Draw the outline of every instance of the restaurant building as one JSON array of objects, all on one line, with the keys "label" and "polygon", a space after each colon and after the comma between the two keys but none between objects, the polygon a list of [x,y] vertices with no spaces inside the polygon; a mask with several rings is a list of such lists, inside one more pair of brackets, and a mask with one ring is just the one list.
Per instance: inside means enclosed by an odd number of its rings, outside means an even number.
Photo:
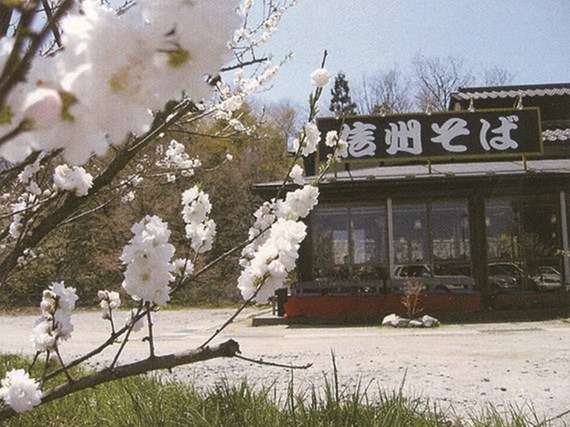
[{"label": "restaurant building", "polygon": [[[517,310],[567,310],[570,285],[570,84],[475,88],[463,88],[452,95],[448,112],[319,119],[317,123],[323,138],[318,153],[305,164],[309,173],[318,171],[329,153],[323,141],[328,130],[337,130],[349,144],[348,155],[328,173],[320,187],[319,204],[307,220],[308,234],[301,248],[296,281],[290,287],[280,313],[288,317],[371,317],[406,311],[402,303],[405,285],[413,279],[425,286],[419,301],[424,312],[438,316]],[[257,185],[258,192],[269,195],[276,185],[270,183]]]}]

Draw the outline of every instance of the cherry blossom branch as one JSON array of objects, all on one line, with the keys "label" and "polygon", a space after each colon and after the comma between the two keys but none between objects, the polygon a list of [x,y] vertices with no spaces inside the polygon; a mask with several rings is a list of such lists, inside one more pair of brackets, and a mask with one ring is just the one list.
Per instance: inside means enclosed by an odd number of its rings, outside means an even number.
[{"label": "cherry blossom branch", "polygon": [[[290,175],[296,163],[301,157],[303,146],[307,137],[304,129],[299,136],[299,146],[295,153],[293,160],[291,161],[289,169],[286,176],[276,194],[276,198],[279,198],[282,193],[285,189],[289,180]],[[309,97],[309,113],[307,123],[310,123],[314,120],[318,113],[317,103],[322,94],[323,88],[321,87],[316,87],[313,93]],[[325,49],[321,63],[321,68],[324,68],[328,54],[327,50]]]},{"label": "cherry blossom branch", "polygon": [[199,348],[204,348],[216,337],[235,320],[240,313],[255,299],[260,288],[248,299],[244,301],[228,319],[218,328],[216,330],[205,342],[201,344]]},{"label": "cherry blossom branch", "polygon": [[150,308],[149,303],[147,303],[147,308],[146,313],[148,328],[148,336],[145,338],[148,340],[149,344],[149,350],[150,358],[154,358],[155,356],[154,340],[153,331],[152,314],[151,316],[152,311]]},{"label": "cherry blossom branch", "polygon": [[[40,405],[56,400],[76,392],[117,380],[130,377],[157,370],[171,369],[178,366],[187,365],[218,358],[229,357],[227,358],[236,357],[240,350],[238,342],[231,339],[215,346],[209,347],[201,347],[183,352],[170,354],[163,356],[156,356],[132,363],[116,367],[108,368],[102,370],[66,383],[49,390],[43,395]],[[12,408],[5,406],[0,409],[0,420],[5,420],[18,414]]]},{"label": "cherry blossom branch", "polygon": [[140,151],[174,123],[190,111],[197,111],[192,101],[185,99],[175,106],[173,113],[166,117],[164,121],[158,121],[147,134],[135,139],[132,146],[118,153],[104,171],[94,180],[88,196],[84,197],[77,196],[73,193],[67,193],[61,205],[48,215],[35,227],[27,232],[16,245],[11,254],[6,257],[0,264],[0,287],[4,284],[10,272],[16,267],[18,258],[25,249],[35,247],[52,231],[58,227],[83,205],[102,189],[110,184],[113,180]]},{"label": "cherry blossom branch", "polygon": [[8,60],[4,69],[0,77],[0,105],[4,104],[7,96],[12,88],[25,74],[30,65],[33,58],[38,52],[40,48],[51,29],[51,23],[59,22],[64,15],[70,10],[74,3],[74,0],[63,0],[49,22],[44,26],[40,32],[34,35],[24,55],[16,64],[12,64],[12,61]]}]

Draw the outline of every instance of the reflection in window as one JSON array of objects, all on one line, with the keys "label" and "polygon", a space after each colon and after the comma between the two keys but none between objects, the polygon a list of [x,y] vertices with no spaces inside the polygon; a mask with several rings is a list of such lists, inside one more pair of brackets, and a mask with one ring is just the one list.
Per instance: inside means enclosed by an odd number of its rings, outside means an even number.
[{"label": "reflection in window", "polygon": [[525,201],[523,208],[522,225],[523,233],[521,240],[526,261],[527,272],[531,279],[530,285],[531,289],[541,292],[559,291],[563,290],[562,269],[562,259],[558,254],[558,250],[561,246],[560,226],[558,200],[553,197],[548,198],[544,197]]},{"label": "reflection in window", "polygon": [[394,239],[393,248],[395,264],[402,266],[408,265],[427,266],[433,276],[471,276],[470,243],[468,202],[463,200],[408,204],[395,204],[393,209]]},{"label": "reflection in window", "polygon": [[312,215],[312,228],[314,255],[314,267],[316,278],[325,278],[338,280],[349,279],[363,280],[368,279],[378,279],[384,276],[384,269],[387,262],[386,245],[386,213],[384,207],[329,208],[317,208]]},{"label": "reflection in window", "polygon": [[395,261],[399,264],[425,261],[429,259],[427,211],[426,204],[402,204],[393,206],[394,253]]},{"label": "reflection in window", "polygon": [[[557,250],[561,247],[559,211],[556,197],[538,197],[521,200],[491,200],[486,202],[486,213],[488,258],[490,262],[488,269],[490,283],[498,282],[498,290],[502,292],[518,290],[540,292],[562,290],[561,259],[557,254]],[[504,270],[506,266],[517,269],[516,272],[510,271],[500,274],[494,271],[498,265]],[[507,279],[514,284],[509,288]]]},{"label": "reflection in window", "polygon": [[313,220],[313,244],[315,260],[315,265],[322,267],[331,267],[348,263],[348,209],[344,208],[335,208],[333,209],[319,209],[315,210],[312,216]]},{"label": "reflection in window", "polygon": [[470,243],[469,228],[468,207],[466,202],[438,202],[432,204],[432,227],[433,255],[435,260],[457,260],[469,258],[470,251],[469,249]]},{"label": "reflection in window", "polygon": [[386,229],[385,225],[386,221],[385,209],[382,207],[373,207],[369,208],[357,208],[351,209],[352,239],[353,250],[354,254],[353,259],[353,264],[386,264],[386,252],[385,248],[386,236]]},{"label": "reflection in window", "polygon": [[559,231],[560,226],[558,218],[558,208],[554,200],[540,199],[538,200],[528,200],[523,206],[523,215],[522,220],[523,234],[521,240],[529,271],[530,274],[536,274],[541,266],[550,266],[560,270],[557,257],[557,249],[561,246]]},{"label": "reflection in window", "polygon": [[486,215],[485,220],[487,228],[487,238],[488,258],[490,261],[495,260],[505,260],[512,261],[519,260],[520,251],[518,245],[518,210],[513,202],[507,201],[499,201],[495,200],[486,202]]}]

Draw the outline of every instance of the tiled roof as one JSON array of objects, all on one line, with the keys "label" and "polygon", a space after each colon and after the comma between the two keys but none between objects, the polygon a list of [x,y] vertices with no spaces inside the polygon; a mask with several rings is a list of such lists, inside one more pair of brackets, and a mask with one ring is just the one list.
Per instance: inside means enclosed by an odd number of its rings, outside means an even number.
[{"label": "tiled roof", "polygon": [[525,163],[521,160],[512,161],[469,163],[445,164],[432,165],[431,167],[424,165],[388,166],[364,168],[346,172],[329,173],[325,175],[325,182],[367,181],[418,178],[431,179],[440,177],[467,176],[475,177],[480,176],[500,175],[549,174],[570,174],[570,159],[560,160],[529,160]]},{"label": "tiled roof", "polygon": [[570,140],[570,129],[547,129],[542,132],[543,140],[551,142],[558,141],[566,141]]},{"label": "tiled roof", "polygon": [[[351,182],[386,181],[408,179],[431,179],[457,177],[511,176],[531,174],[535,176],[539,174],[545,175],[554,174],[570,174],[570,159],[555,159],[553,160],[529,160],[525,162],[521,160],[488,162],[440,164],[429,166],[424,164],[395,166],[374,166],[346,171],[330,172],[324,175],[323,184],[331,184],[337,182]],[[257,189],[277,187],[282,186],[282,181],[255,184]],[[313,181],[317,177],[306,177],[306,183]]]},{"label": "tiled roof", "polygon": [[461,100],[479,99],[518,98],[519,96],[524,97],[536,97],[553,96],[570,95],[570,84],[559,87],[547,87],[541,88],[541,87],[499,88],[468,88],[462,89],[458,92],[453,94],[453,98]]}]

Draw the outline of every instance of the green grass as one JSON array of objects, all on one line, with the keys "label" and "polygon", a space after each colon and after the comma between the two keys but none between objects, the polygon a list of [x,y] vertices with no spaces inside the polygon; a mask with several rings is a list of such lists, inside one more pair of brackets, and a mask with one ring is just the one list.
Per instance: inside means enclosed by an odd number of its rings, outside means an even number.
[{"label": "green grass", "polygon": [[[384,392],[374,400],[369,399],[367,388],[361,386],[347,394],[339,384],[335,367],[331,380],[327,380],[323,390],[312,389],[300,394],[293,393],[293,378],[289,385],[289,391],[283,400],[279,400],[274,387],[256,388],[245,383],[233,384],[223,381],[205,391],[199,391],[189,384],[162,380],[158,375],[135,377],[110,383],[66,397],[39,407],[34,410],[4,422],[6,426],[179,426],[241,426],[245,427],[318,426],[380,426],[399,427],[462,426],[467,425],[504,427],[546,425],[522,410],[512,409],[510,413],[503,414],[491,406],[485,413],[462,420],[421,399],[409,399],[399,390],[390,393]],[[29,361],[16,356],[0,355],[0,379],[8,369],[26,367]]]}]

